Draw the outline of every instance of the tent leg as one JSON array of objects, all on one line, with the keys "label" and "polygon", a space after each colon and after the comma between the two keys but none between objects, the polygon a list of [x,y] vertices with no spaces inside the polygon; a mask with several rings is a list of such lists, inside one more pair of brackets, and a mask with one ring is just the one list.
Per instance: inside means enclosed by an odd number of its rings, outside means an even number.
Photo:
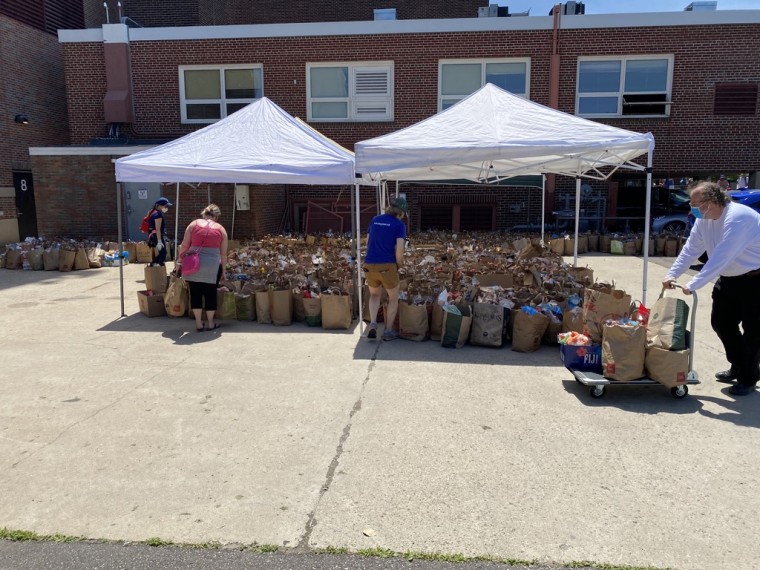
[{"label": "tent leg", "polygon": [[579,224],[580,212],[581,190],[581,180],[580,176],[576,176],[576,195],[575,200],[576,204],[575,213],[575,230],[574,251],[574,255],[573,266],[577,268],[578,254]]},{"label": "tent leg", "polygon": [[177,265],[177,257],[179,253],[178,233],[179,227],[179,196],[180,184],[178,181],[176,184],[175,209],[175,235],[174,242],[175,250],[173,255],[174,263],[174,268],[176,271]]},{"label": "tent leg", "polygon": [[643,253],[644,260],[643,271],[642,295],[641,300],[642,304],[646,305],[646,300],[648,273],[649,245],[650,227],[651,204],[652,188],[652,153],[650,150],[647,155],[646,197],[645,218]]},{"label": "tent leg", "polygon": [[545,205],[546,179],[546,175],[542,173],[542,181],[541,196],[542,200],[541,207],[541,242],[542,246],[546,246],[545,231]]},{"label": "tent leg", "polygon": [[363,325],[363,293],[362,274],[361,251],[361,247],[360,196],[360,186],[357,182],[355,185],[355,202],[356,206],[355,210],[356,222],[356,256],[355,260],[357,287],[357,294],[359,306],[359,327],[360,335],[364,334]]},{"label": "tent leg", "polygon": [[234,226],[235,222],[236,204],[236,191],[237,185],[236,183],[233,187],[233,196],[232,215],[231,230],[230,239],[234,239]]},{"label": "tent leg", "polygon": [[121,317],[125,317],[124,277],[123,272],[123,245],[122,241],[123,237],[122,232],[122,198],[121,185],[118,181],[116,184],[117,212],[117,239],[119,246],[119,271],[120,291],[121,313]]}]

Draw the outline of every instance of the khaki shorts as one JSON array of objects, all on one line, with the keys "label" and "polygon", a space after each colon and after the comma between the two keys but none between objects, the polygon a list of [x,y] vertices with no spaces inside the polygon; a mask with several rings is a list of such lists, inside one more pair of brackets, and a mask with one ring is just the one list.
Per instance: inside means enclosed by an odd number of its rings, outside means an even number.
[{"label": "khaki shorts", "polygon": [[387,263],[383,264],[365,264],[363,267],[367,284],[373,288],[383,287],[387,290],[392,289],[398,286],[400,281],[397,265],[394,263]]}]

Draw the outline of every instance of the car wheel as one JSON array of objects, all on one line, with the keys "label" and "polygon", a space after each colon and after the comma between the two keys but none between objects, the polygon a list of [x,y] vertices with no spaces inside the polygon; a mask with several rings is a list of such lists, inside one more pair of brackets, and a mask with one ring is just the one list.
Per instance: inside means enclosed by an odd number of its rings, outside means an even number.
[{"label": "car wheel", "polygon": [[682,222],[678,221],[671,221],[664,225],[663,230],[664,232],[681,233],[686,229],[686,225]]}]

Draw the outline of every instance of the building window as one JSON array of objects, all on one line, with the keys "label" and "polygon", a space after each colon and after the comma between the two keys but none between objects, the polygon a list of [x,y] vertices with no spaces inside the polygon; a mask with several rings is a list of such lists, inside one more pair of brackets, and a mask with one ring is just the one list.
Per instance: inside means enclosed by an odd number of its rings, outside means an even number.
[{"label": "building window", "polygon": [[758,88],[758,83],[720,83],[715,85],[714,115],[755,115],[757,110]]},{"label": "building window", "polygon": [[212,123],[231,114],[263,96],[262,69],[260,65],[232,65],[223,67],[193,66],[184,66],[179,69],[180,81],[181,116],[183,123]]},{"label": "building window", "polygon": [[307,117],[310,122],[384,121],[393,121],[393,62],[362,62],[360,63],[331,63],[307,64],[307,90],[308,108]]},{"label": "building window", "polygon": [[580,58],[578,62],[577,79],[576,114],[585,117],[610,117],[633,116],[646,117],[669,116],[670,110],[673,63],[673,56],[635,56],[622,58]]},{"label": "building window", "polygon": [[517,59],[457,60],[443,60],[439,62],[439,94],[438,108],[441,112],[479,89],[487,83],[491,83],[514,94],[525,98],[529,98],[530,59]]}]

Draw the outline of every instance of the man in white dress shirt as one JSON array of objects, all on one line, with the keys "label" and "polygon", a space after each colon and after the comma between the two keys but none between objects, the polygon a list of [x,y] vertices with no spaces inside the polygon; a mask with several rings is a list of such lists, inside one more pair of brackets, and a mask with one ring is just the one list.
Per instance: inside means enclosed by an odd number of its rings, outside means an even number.
[{"label": "man in white dress shirt", "polygon": [[749,207],[732,201],[725,191],[717,184],[709,182],[698,182],[690,190],[691,211],[697,219],[685,245],[663,281],[663,286],[670,288],[698,257],[705,250],[710,257],[701,270],[682,287],[684,293],[688,294],[703,287],[717,277],[712,294],[713,303],[711,318],[712,327],[723,344],[731,369],[716,373],[717,380],[726,383],[737,382],[728,390],[731,394],[739,396],[748,394],[754,390],[760,375],[760,214]]}]

